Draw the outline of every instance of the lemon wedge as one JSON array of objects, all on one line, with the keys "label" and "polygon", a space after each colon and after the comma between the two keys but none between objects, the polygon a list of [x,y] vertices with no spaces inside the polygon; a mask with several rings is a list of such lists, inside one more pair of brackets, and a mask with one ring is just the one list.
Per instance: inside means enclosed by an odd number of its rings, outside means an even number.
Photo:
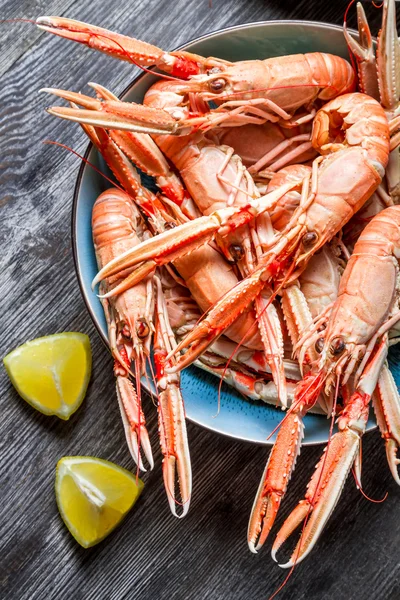
[{"label": "lemon wedge", "polygon": [[55,415],[62,419],[67,420],[79,407],[85,395],[91,374],[91,355],[90,342],[87,335],[75,332],[65,332],[32,340],[20,346],[8,354],[3,360],[7,372],[13,384],[19,395],[35,408],[46,415]]},{"label": "lemon wedge", "polygon": [[56,498],[61,516],[65,524],[78,543],[85,548],[95,545],[107,536],[121,521],[134,504],[142,491],[144,485],[142,481],[126,470],[111,462],[97,458],[86,456],[62,457],[57,465],[55,486]]}]

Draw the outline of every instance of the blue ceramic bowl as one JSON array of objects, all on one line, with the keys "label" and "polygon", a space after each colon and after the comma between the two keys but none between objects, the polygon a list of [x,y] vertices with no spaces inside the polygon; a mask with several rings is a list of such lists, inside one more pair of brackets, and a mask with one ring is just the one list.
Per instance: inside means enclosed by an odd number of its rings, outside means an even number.
[{"label": "blue ceramic bowl", "polygon": [[[320,51],[331,53],[348,58],[347,47],[340,27],[321,23],[294,21],[277,21],[249,24],[230,28],[206,35],[191,42],[180,48],[205,56],[215,56],[232,61],[248,59],[259,59],[297,53]],[[271,444],[274,439],[266,440],[283,417],[282,411],[269,405],[249,403],[228,386],[224,386],[221,399],[221,408],[217,417],[217,400],[218,380],[192,366],[182,373],[182,388],[188,419],[211,430],[234,438],[261,444]],[[91,282],[97,271],[91,231],[91,211],[97,196],[109,186],[108,182],[90,167],[81,164],[74,195],[72,234],[75,263],[82,294],[90,314],[103,340],[107,340],[105,319],[100,302],[91,289]],[[305,421],[306,426],[304,443],[310,445],[326,442],[330,423],[326,418],[307,414]],[[157,78],[150,74],[140,74],[120,97],[125,100],[141,102],[146,91]],[[110,174],[101,157],[90,145],[85,156],[105,173]],[[371,422],[368,427],[372,428],[376,425]]]}]

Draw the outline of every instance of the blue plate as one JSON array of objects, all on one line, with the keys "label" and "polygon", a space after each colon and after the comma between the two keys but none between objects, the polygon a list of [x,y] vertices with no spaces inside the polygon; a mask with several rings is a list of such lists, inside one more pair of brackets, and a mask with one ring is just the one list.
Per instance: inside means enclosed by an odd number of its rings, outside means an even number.
[{"label": "blue plate", "polygon": [[[259,59],[290,54],[316,51],[332,53],[348,59],[347,47],[340,27],[321,23],[294,21],[276,21],[250,24],[229,28],[201,37],[180,48],[205,56],[215,56],[232,61],[250,59]],[[271,444],[274,439],[266,440],[283,417],[283,411],[265,404],[259,405],[246,401],[228,386],[224,386],[221,398],[221,408],[217,417],[217,400],[218,380],[192,366],[182,373],[182,388],[188,419],[211,430],[234,438],[261,444]],[[97,196],[109,186],[108,182],[90,167],[82,163],[75,188],[72,229],[73,248],[77,273],[82,293],[89,312],[103,340],[107,340],[105,319],[100,302],[91,289],[91,282],[97,271],[91,231],[91,211]],[[306,429],[304,444],[308,445],[326,442],[330,422],[324,417],[307,415],[305,419]],[[150,74],[140,74],[120,97],[125,100],[141,102],[146,91],[157,78]],[[90,145],[85,156],[105,173],[110,174],[101,157]],[[394,354],[391,363],[398,381],[400,381],[400,365]],[[368,429],[375,428],[375,423],[370,421]]]}]

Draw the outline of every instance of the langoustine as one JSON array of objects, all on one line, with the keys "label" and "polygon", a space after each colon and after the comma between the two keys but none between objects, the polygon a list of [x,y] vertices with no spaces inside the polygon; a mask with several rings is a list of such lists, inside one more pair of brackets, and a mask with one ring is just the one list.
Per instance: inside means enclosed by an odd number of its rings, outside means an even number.
[{"label": "langoustine", "polygon": [[[307,344],[316,343],[321,355],[317,364],[298,386],[294,401],[303,412],[314,402],[320,390],[324,387],[327,393],[332,392],[336,398],[339,387],[350,383],[354,391],[346,402],[338,420],[339,431],[330,440],[309,484],[305,498],[289,516],[278,533],[272,551],[274,559],[280,546],[304,519],[309,519],[290,560],[283,566],[289,567],[303,559],[311,551],[340,496],[344,482],[356,458],[362,436],[367,424],[370,402],[375,392],[375,404],[379,425],[385,440],[389,465],[396,481],[400,482],[397,471],[398,460],[397,455],[400,439],[400,400],[397,389],[386,363],[388,347],[388,331],[400,318],[397,282],[399,273],[400,239],[400,207],[394,206],[386,209],[372,219],[360,236],[342,277],[337,298],[327,316],[327,325],[324,333],[310,331],[303,342]],[[378,278],[381,286],[375,285]]]},{"label": "langoustine", "polygon": [[[146,279],[112,298],[105,297],[108,291],[118,284],[118,278],[110,278],[101,285],[102,302],[106,317],[111,352],[113,356],[117,388],[117,394],[128,446],[135,461],[140,469],[146,470],[139,452],[142,448],[151,469],[154,464],[141,401],[141,378],[148,377],[146,369],[150,362],[151,341],[154,333],[155,356],[166,355],[173,347],[168,336],[168,318],[160,296],[158,284],[154,285],[153,277],[150,273]],[[166,492],[172,513],[176,516],[184,516],[189,508],[192,479],[183,403],[178,375],[166,375],[157,367],[156,374],[156,383],[158,390],[158,405],[160,442],[163,455],[163,473]],[[94,245],[99,266],[103,266],[116,255],[140,242],[139,231],[144,236],[149,235],[143,219],[129,195],[118,189],[111,188],[100,195],[94,204],[92,221]],[[131,373],[131,364],[133,364],[137,391],[129,377]],[[181,500],[177,500],[175,481],[177,477]],[[177,504],[182,506],[181,513],[177,514]]]}]

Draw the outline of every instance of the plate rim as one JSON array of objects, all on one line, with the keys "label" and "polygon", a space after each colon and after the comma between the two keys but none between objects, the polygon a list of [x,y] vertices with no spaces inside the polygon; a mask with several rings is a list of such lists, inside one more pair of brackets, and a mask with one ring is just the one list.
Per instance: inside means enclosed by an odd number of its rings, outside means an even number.
[{"label": "plate rim", "polygon": [[[79,198],[83,175],[87,166],[87,161],[94,145],[90,142],[87,146],[79,169],[74,188],[71,217],[71,232],[72,252],[75,272],[79,287],[84,303],[97,332],[105,346],[108,348],[108,341],[101,329],[93,312],[84,286],[80,267],[76,232],[77,228],[77,215]],[[222,28],[202,35],[187,41],[170,51],[185,50],[187,46],[229,31],[238,31],[242,29],[279,25],[304,25],[343,32],[343,26],[323,22],[304,20],[281,20],[270,21],[256,21]],[[244,438],[205,424],[192,417],[186,416],[188,421],[213,433],[218,434],[233,440],[260,446],[272,446],[275,442],[271,440],[260,441]],[[156,71],[154,66],[146,71],[139,72],[117,97],[121,99],[128,94],[132,87],[152,71]],[[301,446],[317,446],[328,443],[325,441],[304,441]],[[155,393],[144,384],[145,390],[151,397],[155,397]],[[358,36],[358,32],[350,27],[349,32]],[[366,433],[376,429],[377,425],[366,429]]]}]

